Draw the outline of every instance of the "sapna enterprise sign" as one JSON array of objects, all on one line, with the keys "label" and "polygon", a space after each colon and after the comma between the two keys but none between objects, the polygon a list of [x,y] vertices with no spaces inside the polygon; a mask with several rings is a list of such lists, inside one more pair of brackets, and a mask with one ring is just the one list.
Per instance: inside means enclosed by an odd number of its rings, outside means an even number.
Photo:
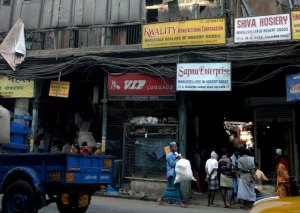
[{"label": "sapna enterprise sign", "polygon": [[253,42],[269,41],[290,40],[291,36],[290,15],[289,14],[277,14],[279,15],[262,16],[256,17],[236,18],[235,20],[234,43]]},{"label": "sapna enterprise sign", "polygon": [[231,63],[226,62],[222,63],[181,63],[177,64],[177,68],[176,89],[178,91],[231,91]]}]

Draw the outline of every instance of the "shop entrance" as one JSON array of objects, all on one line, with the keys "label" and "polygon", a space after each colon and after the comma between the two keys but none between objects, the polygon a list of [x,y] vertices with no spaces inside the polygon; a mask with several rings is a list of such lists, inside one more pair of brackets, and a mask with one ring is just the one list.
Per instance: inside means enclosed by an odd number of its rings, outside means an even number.
[{"label": "shop entrance", "polygon": [[282,153],[289,163],[289,171],[292,175],[296,173],[295,157],[294,150],[295,150],[294,143],[294,112],[292,109],[286,108],[265,108],[263,109],[256,109],[255,112],[256,134],[257,157],[256,161],[258,161],[262,169],[268,177],[272,177],[274,173],[275,169],[273,159],[276,153],[275,152],[276,149],[282,149]]},{"label": "shop entrance", "polygon": [[[234,150],[234,145],[229,139],[229,135],[224,128],[224,121],[233,121],[248,122],[253,121],[253,113],[251,109],[247,107],[247,103],[246,99],[231,92],[205,92],[201,93],[191,93],[187,94],[187,113],[188,117],[187,124],[187,154],[191,162],[194,171],[199,173],[200,190],[197,186],[193,186],[196,191],[207,191],[207,183],[204,181],[205,177],[205,161],[210,158],[211,151],[217,152],[220,158],[220,152],[222,148],[226,148],[231,156]],[[201,157],[200,165],[197,169],[197,155]]]}]

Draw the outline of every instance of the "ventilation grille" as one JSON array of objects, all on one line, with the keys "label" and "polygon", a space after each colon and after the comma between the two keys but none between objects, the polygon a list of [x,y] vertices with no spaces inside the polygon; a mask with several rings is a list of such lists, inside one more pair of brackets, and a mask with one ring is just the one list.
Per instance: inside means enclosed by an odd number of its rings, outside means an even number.
[{"label": "ventilation grille", "polygon": [[280,121],[293,121],[294,114],[294,110],[293,109],[285,108],[277,108],[274,107],[270,108],[263,108],[255,109],[255,117],[256,121],[271,121],[275,120]]}]

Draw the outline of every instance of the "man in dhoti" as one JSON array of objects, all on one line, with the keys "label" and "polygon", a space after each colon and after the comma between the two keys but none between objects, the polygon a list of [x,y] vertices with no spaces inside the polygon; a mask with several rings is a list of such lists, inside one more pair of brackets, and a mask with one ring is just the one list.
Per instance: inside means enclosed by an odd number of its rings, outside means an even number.
[{"label": "man in dhoti", "polygon": [[237,198],[244,201],[244,206],[241,208],[248,209],[249,209],[256,200],[256,195],[253,182],[255,164],[254,161],[254,157],[249,156],[250,152],[245,148],[241,148],[240,153],[243,156],[238,159],[238,167],[240,176],[238,186],[238,191]]}]

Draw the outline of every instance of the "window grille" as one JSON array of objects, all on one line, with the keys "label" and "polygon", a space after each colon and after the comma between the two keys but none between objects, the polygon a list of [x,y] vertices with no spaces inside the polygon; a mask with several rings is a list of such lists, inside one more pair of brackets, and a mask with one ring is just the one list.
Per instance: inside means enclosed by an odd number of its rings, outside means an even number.
[{"label": "window grille", "polygon": [[164,152],[164,148],[169,146],[170,142],[177,141],[178,137],[178,124],[157,124],[153,125],[149,124],[139,125],[132,124],[126,123],[128,124],[124,124],[124,131],[123,154],[123,177],[131,177],[154,178],[165,178],[166,174],[166,162]]},{"label": "window grille", "polygon": [[[2,0],[2,6],[10,6],[11,4],[11,0]],[[1,3],[1,0],[0,1]]]}]

